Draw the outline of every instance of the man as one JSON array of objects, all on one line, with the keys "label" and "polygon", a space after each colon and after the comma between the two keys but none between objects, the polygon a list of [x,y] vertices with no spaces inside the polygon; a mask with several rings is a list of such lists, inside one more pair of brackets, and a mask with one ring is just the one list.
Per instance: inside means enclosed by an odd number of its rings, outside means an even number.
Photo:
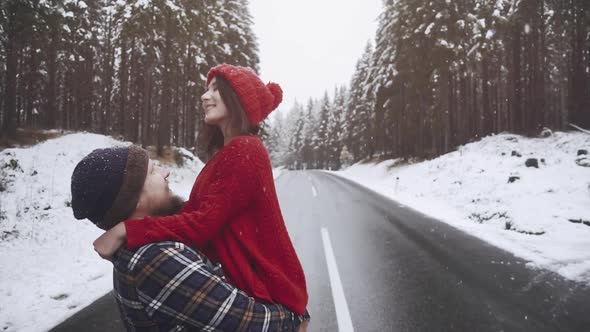
[{"label": "man", "polygon": [[[114,272],[114,291],[121,315],[128,331],[184,331],[193,330],[226,331],[305,331],[307,323],[280,305],[260,303],[226,282],[219,267],[214,267],[207,258],[197,251],[177,242],[162,242],[146,245],[134,251],[120,249],[113,258]],[[184,201],[169,190],[167,179],[169,172],[157,166],[149,159],[146,151],[136,146],[95,150],[78,163],[73,173],[71,185],[73,213],[77,219],[88,219],[105,231],[125,219],[140,218],[149,215],[166,215],[176,213]]]}]

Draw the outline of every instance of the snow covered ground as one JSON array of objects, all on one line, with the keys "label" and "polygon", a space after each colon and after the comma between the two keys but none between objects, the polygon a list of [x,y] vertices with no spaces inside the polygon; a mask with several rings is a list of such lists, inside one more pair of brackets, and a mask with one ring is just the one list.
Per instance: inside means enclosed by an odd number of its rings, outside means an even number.
[{"label": "snow covered ground", "polygon": [[[412,164],[400,164],[396,159],[374,164],[356,164],[344,170],[335,173],[355,181],[416,210],[439,219],[530,261],[529,266],[545,268],[559,273],[568,278],[590,284],[590,155],[577,156],[578,150],[590,151],[590,135],[578,132],[570,133],[558,132],[547,138],[527,138],[510,134],[501,134],[484,138],[480,141],[462,146],[456,151],[433,160]],[[538,168],[524,166],[527,158],[538,158]],[[511,176],[519,177],[512,182],[508,181]]]},{"label": "snow covered ground", "polygon": [[[46,331],[112,289],[112,264],[101,259],[93,250],[92,242],[103,232],[88,221],[75,220],[70,206],[70,177],[77,162],[94,149],[128,144],[100,135],[80,133],[53,139],[29,148],[19,149],[7,149],[0,152],[0,187],[0,221],[0,331]],[[187,198],[197,173],[202,169],[202,163],[197,159],[192,161],[185,159],[185,168],[171,167],[170,187],[179,194]]]},{"label": "snow covered ground", "polygon": [[[531,261],[530,265],[548,268],[576,280],[590,283],[590,169],[577,164],[590,164],[590,157],[576,156],[579,149],[590,150],[590,135],[581,133],[557,133],[549,138],[530,139],[508,134],[496,135],[462,147],[456,151],[431,161],[394,166],[395,160],[369,165],[357,164],[337,173],[369,187],[406,205],[433,216]],[[128,144],[95,134],[77,133],[50,140],[29,148],[4,150],[0,152],[0,299],[0,331],[44,331],[52,327],[112,289],[111,264],[102,260],[93,252],[92,242],[102,232],[89,222],[75,220],[70,207],[70,176],[77,162],[95,148]],[[184,168],[171,166],[171,189],[187,198],[194,180],[204,165],[197,159],[184,159]],[[524,167],[526,158],[544,158],[537,169]],[[276,179],[285,170],[276,168],[273,172]],[[509,176],[519,176],[519,180],[509,183]],[[514,150],[522,156],[511,156]]]}]

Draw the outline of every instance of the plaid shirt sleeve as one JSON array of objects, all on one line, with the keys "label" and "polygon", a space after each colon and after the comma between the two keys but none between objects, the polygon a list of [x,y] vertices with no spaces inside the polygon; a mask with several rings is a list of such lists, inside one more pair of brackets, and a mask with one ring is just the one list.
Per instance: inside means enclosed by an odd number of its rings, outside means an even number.
[{"label": "plaid shirt sleeve", "polygon": [[162,243],[146,245],[136,252],[129,262],[129,266],[134,271],[138,296],[148,316],[156,322],[164,324],[177,324],[191,329],[196,328],[206,331],[297,331],[302,319],[281,305],[271,304],[262,304],[225,281],[214,273],[199,254],[180,243],[166,244]]}]

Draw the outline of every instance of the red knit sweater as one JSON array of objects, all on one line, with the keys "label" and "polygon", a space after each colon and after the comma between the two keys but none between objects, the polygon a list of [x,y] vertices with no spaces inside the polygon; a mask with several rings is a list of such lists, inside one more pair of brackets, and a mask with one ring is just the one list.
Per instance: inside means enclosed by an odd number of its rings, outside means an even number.
[{"label": "red knit sweater", "polygon": [[151,217],[125,221],[127,236],[127,246],[132,249],[152,242],[176,240],[201,250],[211,259],[220,262],[229,281],[239,289],[260,300],[283,304],[298,315],[304,314],[308,299],[304,274],[300,263],[290,239],[282,216],[275,189],[268,153],[261,140],[255,136],[238,136],[233,139],[213,156],[198,175],[189,198],[180,214],[166,217]]}]

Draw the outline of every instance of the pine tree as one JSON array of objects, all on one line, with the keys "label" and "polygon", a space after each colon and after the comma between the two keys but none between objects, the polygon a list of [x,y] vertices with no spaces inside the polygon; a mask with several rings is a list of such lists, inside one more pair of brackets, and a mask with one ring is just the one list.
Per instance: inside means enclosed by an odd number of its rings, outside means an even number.
[{"label": "pine tree", "polygon": [[353,157],[348,150],[349,149],[345,146],[344,146],[341,151],[339,158],[340,159],[341,167],[345,168],[349,166],[353,163]]},{"label": "pine tree", "polygon": [[288,116],[289,130],[289,143],[288,154],[285,158],[286,163],[290,169],[301,169],[304,161],[303,155],[304,141],[305,113],[302,106],[298,103],[296,101]]},{"label": "pine tree", "polygon": [[210,29],[215,31],[215,38],[211,41],[217,49],[215,54],[219,54],[216,59],[216,63],[223,63],[238,64],[249,67],[257,72],[259,60],[258,55],[258,46],[254,35],[251,28],[253,21],[248,9],[248,0],[227,0],[225,1],[212,1],[214,15],[210,23]]},{"label": "pine tree", "polygon": [[368,41],[362,56],[356,64],[356,68],[351,81],[350,92],[347,104],[346,133],[345,142],[356,161],[372,155],[375,148],[374,141],[375,134],[374,129],[374,90],[377,86],[376,70],[371,66],[374,61],[372,46]]},{"label": "pine tree", "polygon": [[25,45],[26,33],[27,28],[31,26],[34,14],[32,1],[16,0],[7,0],[0,3],[0,23],[2,27],[2,47],[5,53],[5,65],[6,71],[4,76],[5,78],[5,87],[2,117],[2,136],[14,137],[16,133],[16,129],[19,123],[19,115],[20,109],[18,103],[17,87],[21,85],[19,81],[20,76],[18,72],[19,66],[18,62],[19,54]]},{"label": "pine tree", "polygon": [[343,86],[339,88],[335,88],[334,95],[334,100],[331,107],[328,120],[327,147],[327,168],[332,170],[340,168],[340,152],[342,148],[342,143],[341,139],[343,122],[343,118],[342,116],[344,112],[347,92],[345,87]]},{"label": "pine tree", "polygon": [[303,169],[317,168],[318,161],[316,148],[319,141],[318,131],[319,121],[317,114],[320,112],[317,108],[319,104],[310,98],[308,101],[307,105],[301,119],[303,125],[302,130],[302,143],[298,151],[301,158],[302,166]]},{"label": "pine tree", "polygon": [[279,165],[283,164],[283,159],[286,153],[284,149],[285,127],[283,116],[280,112],[274,115],[272,122],[269,125],[269,133],[268,137],[264,141],[270,155],[271,163],[274,165]]},{"label": "pine tree", "polygon": [[325,169],[328,168],[328,156],[329,136],[328,138],[329,130],[329,120],[332,107],[332,104],[326,91],[320,103],[319,110],[319,121],[317,129],[314,134],[312,142],[312,147],[314,151],[315,168]]}]

